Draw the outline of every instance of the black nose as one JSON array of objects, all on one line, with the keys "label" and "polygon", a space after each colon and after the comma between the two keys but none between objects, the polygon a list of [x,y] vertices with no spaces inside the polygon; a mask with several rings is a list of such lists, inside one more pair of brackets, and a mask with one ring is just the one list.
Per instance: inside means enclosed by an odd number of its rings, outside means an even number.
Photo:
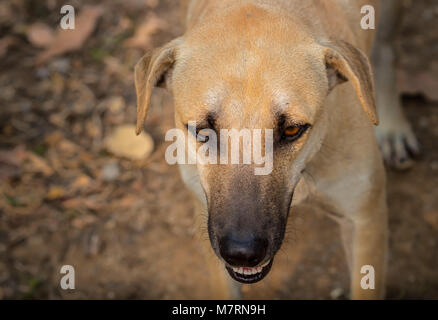
[{"label": "black nose", "polygon": [[219,241],[220,253],[222,257],[226,262],[232,266],[239,267],[254,267],[261,263],[265,257],[267,252],[268,242],[266,239],[255,238],[253,237],[241,238],[229,236],[224,236]]}]

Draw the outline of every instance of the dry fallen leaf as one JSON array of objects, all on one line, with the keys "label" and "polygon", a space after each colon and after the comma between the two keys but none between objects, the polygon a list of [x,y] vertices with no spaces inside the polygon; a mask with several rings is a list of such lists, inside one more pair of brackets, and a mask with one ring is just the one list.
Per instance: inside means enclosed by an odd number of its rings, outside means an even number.
[{"label": "dry fallen leaf", "polygon": [[66,194],[66,190],[62,187],[58,186],[51,186],[46,196],[46,199],[49,200],[54,200],[58,199],[62,197]]},{"label": "dry fallen leaf", "polygon": [[110,75],[114,75],[112,74],[119,76],[120,78],[125,77],[128,75],[131,75],[131,71],[122,64],[117,58],[108,56],[110,57],[108,57],[104,58],[104,63],[106,67],[106,72]]},{"label": "dry fallen leaf", "polygon": [[72,220],[71,224],[72,226],[80,229],[85,227],[96,222],[97,218],[95,216],[91,215],[88,214],[88,215],[81,216],[76,218]]},{"label": "dry fallen leaf", "polygon": [[50,133],[45,136],[44,141],[51,147],[56,147],[59,143],[61,141],[64,139],[64,135],[63,135],[62,131],[58,130],[55,131]]},{"label": "dry fallen leaf", "polygon": [[423,213],[424,220],[429,224],[435,229],[438,229],[438,211],[431,211]]},{"label": "dry fallen leaf", "polygon": [[105,139],[105,145],[109,152],[113,153],[114,155],[127,158],[133,160],[140,160],[144,159],[149,156],[152,152],[154,147],[154,143],[150,135],[146,133],[143,133],[137,136],[136,137],[135,130],[135,125],[123,125],[118,127],[117,127],[111,135]]},{"label": "dry fallen leaf", "polygon": [[0,39],[0,57],[2,57],[7,51],[9,47],[15,44],[16,44],[17,40],[16,38],[10,36],[6,36]]},{"label": "dry fallen leaf", "polygon": [[73,199],[68,199],[62,202],[63,207],[67,209],[72,209],[85,208],[98,211],[105,207],[105,204],[99,202],[93,197],[84,198],[83,196],[79,196],[81,197],[71,198]]},{"label": "dry fallen leaf", "polygon": [[47,47],[51,45],[55,38],[54,32],[50,27],[43,23],[36,23],[30,26],[29,26],[26,32],[26,35],[30,43],[36,47],[46,48]]},{"label": "dry fallen leaf", "polygon": [[134,203],[135,205],[136,203],[141,206],[143,204],[143,200],[136,196],[131,195],[127,195],[120,199],[119,199],[114,202],[114,206],[118,208],[132,208]]},{"label": "dry fallen leaf", "polygon": [[145,20],[137,29],[134,35],[130,38],[125,41],[124,44],[127,47],[132,47],[144,49],[149,49],[152,45],[152,35],[156,33],[157,31],[165,29],[167,27],[167,23],[163,20],[159,18],[154,14],[150,13]]},{"label": "dry fallen leaf", "polygon": [[54,171],[50,165],[48,164],[46,160],[42,158],[31,152],[27,152],[26,155],[27,161],[28,159],[30,163],[30,167],[29,169],[33,172],[40,172],[45,176],[47,177],[53,175]]},{"label": "dry fallen leaf", "polygon": [[26,151],[24,145],[18,145],[18,146],[11,150],[0,150],[0,163],[12,165],[17,166],[21,166],[21,165],[24,160],[26,156]]},{"label": "dry fallen leaf", "polygon": [[89,186],[92,181],[90,177],[84,174],[82,174],[74,180],[72,184],[70,186],[71,191],[83,190]]},{"label": "dry fallen leaf", "polygon": [[105,104],[108,111],[114,114],[117,114],[124,111],[126,104],[124,98],[121,96],[112,96],[106,99],[105,99],[103,103]]},{"label": "dry fallen leaf", "polygon": [[25,159],[26,153],[25,149],[23,145],[18,145],[15,149],[11,150],[0,150],[0,180],[1,180],[17,176],[21,173],[20,167]]},{"label": "dry fallen leaf", "polygon": [[93,31],[96,25],[98,18],[103,14],[104,10],[102,6],[85,6],[81,11],[75,21],[75,29],[68,29],[66,30],[59,28],[55,37],[50,46],[37,57],[37,66],[45,62],[52,57],[76,50],[81,48],[84,43]]}]

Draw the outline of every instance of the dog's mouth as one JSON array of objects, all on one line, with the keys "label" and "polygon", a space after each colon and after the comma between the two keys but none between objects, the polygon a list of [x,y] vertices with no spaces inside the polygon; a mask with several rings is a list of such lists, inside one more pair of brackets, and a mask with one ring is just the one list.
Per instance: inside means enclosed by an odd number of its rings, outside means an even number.
[{"label": "dog's mouth", "polygon": [[273,259],[272,259],[260,266],[251,268],[252,267],[231,267],[226,265],[226,268],[232,278],[237,281],[246,284],[250,284],[255,283],[263,279],[269,272],[273,263]]}]

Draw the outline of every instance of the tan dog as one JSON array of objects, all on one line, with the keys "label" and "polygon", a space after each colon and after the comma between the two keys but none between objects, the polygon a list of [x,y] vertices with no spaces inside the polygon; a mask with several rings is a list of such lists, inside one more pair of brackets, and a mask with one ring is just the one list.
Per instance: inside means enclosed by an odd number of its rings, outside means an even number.
[{"label": "tan dog", "polygon": [[[210,242],[205,244],[206,250],[214,252],[223,263],[219,264],[210,257],[211,266],[219,277],[212,279],[217,290],[214,298],[236,298],[240,296],[238,282],[253,283],[264,278],[272,266],[274,257],[281,245],[288,216],[295,205],[305,200],[321,207],[340,223],[351,273],[351,297],[355,299],[368,298],[382,298],[384,294],[387,247],[387,215],[384,168],[374,131],[378,118],[375,102],[372,70],[368,59],[374,38],[373,30],[361,30],[361,7],[367,3],[378,7],[378,1],[314,0],[192,0],[189,6],[186,32],[183,36],[144,56],[136,67],[135,76],[138,99],[137,133],[142,130],[154,85],[165,84],[174,96],[176,126],[187,134],[188,138],[196,141],[196,136],[187,132],[187,124],[195,119],[201,129],[274,129],[273,166],[272,174],[255,176],[252,169],[256,165],[223,165],[201,164],[180,166],[183,179],[196,197],[198,216],[206,220]],[[361,288],[362,266],[373,266],[375,273],[375,289]]]}]

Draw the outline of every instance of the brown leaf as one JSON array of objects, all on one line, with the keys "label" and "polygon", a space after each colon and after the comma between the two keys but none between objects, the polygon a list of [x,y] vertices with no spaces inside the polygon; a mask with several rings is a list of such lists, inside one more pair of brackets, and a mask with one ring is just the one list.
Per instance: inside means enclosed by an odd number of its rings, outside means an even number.
[{"label": "brown leaf", "polygon": [[92,181],[90,177],[84,174],[82,174],[74,180],[72,184],[70,186],[71,191],[83,190],[88,187],[91,183]]},{"label": "brown leaf", "polygon": [[5,151],[7,150],[0,150],[0,180],[6,179],[17,176],[21,173],[20,167],[25,159],[26,153],[24,146],[20,145],[15,148],[16,149]]},{"label": "brown leaf", "polygon": [[77,228],[82,228],[87,226],[96,222],[97,218],[95,216],[91,215],[85,215],[78,217],[71,221],[73,222],[71,222],[72,226],[73,226]]},{"label": "brown leaf", "polygon": [[15,148],[11,150],[0,150],[0,164],[6,164],[10,165],[17,166],[17,167],[21,165],[26,156],[26,153],[24,145],[20,145]]},{"label": "brown leaf", "polygon": [[66,190],[62,187],[58,186],[51,186],[46,196],[46,199],[49,200],[55,200],[61,198],[66,194]]},{"label": "brown leaf", "polygon": [[143,133],[137,136],[135,133],[135,126],[131,125],[124,125],[117,127],[113,133],[105,139],[105,145],[108,150],[112,153],[117,156],[124,157],[133,160],[141,160],[146,158],[152,153],[154,146],[153,140],[149,134],[143,132]]},{"label": "brown leaf", "polygon": [[167,23],[163,20],[159,18],[154,14],[150,13],[143,23],[138,27],[134,35],[130,38],[125,41],[124,44],[127,47],[132,47],[144,49],[149,49],[152,45],[152,35],[156,33],[157,31],[165,29],[167,27]]},{"label": "brown leaf", "polygon": [[76,198],[68,199],[62,202],[63,207],[67,209],[72,209],[85,208],[98,211],[105,207],[104,203],[100,203],[95,199],[91,197],[87,198],[82,197],[78,197]]},{"label": "brown leaf", "polygon": [[27,152],[26,154],[26,158],[30,161],[31,169],[32,172],[40,172],[45,176],[50,176],[54,174],[54,170],[50,167],[44,159],[36,155],[31,152]]},{"label": "brown leaf", "polygon": [[28,27],[26,34],[26,35],[30,43],[36,47],[46,48],[47,47],[51,45],[55,38],[54,32],[50,27],[43,23],[36,23]]},{"label": "brown leaf", "polygon": [[96,25],[98,19],[103,13],[104,9],[100,6],[85,6],[79,15],[75,20],[75,30],[68,29],[66,30],[59,28],[55,37],[50,46],[37,57],[37,66],[45,62],[54,56],[60,55],[68,52],[80,49],[93,31]]},{"label": "brown leaf", "polygon": [[6,36],[0,39],[0,57],[1,57],[6,54],[7,51],[9,47],[15,44],[16,44],[17,40],[16,38],[10,36]]},{"label": "brown leaf", "polygon": [[431,211],[423,213],[424,220],[433,227],[433,228],[438,230],[438,211]]},{"label": "brown leaf", "polygon": [[44,139],[45,142],[51,147],[56,147],[64,138],[64,137],[63,133],[59,130],[57,130],[46,135]]},{"label": "brown leaf", "polygon": [[130,75],[130,70],[123,66],[123,65],[117,58],[113,57],[105,57],[104,61],[106,68],[107,73],[111,75],[116,74],[114,75],[123,76]]}]

